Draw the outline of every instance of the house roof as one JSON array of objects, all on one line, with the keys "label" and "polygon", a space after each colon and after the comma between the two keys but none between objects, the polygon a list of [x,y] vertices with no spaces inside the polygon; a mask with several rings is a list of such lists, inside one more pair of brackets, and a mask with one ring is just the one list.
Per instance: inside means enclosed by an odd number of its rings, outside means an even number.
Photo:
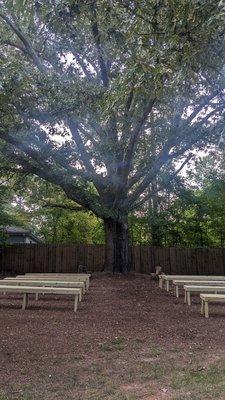
[{"label": "house roof", "polygon": [[11,235],[21,235],[28,236],[32,239],[40,243],[41,243],[41,240],[36,236],[30,232],[30,230],[18,227],[10,226],[1,226],[0,229],[4,231],[6,234]]}]

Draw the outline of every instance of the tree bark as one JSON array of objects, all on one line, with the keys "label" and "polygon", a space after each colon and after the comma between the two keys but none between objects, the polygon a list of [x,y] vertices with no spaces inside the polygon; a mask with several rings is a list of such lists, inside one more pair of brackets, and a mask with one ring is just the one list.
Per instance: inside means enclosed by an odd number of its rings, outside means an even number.
[{"label": "tree bark", "polygon": [[129,255],[129,246],[128,229],[128,225],[127,218],[120,220],[116,220],[109,218],[104,220],[105,234],[106,241],[105,244],[105,260],[104,271],[114,273],[118,272],[121,273],[126,273],[130,270]]}]

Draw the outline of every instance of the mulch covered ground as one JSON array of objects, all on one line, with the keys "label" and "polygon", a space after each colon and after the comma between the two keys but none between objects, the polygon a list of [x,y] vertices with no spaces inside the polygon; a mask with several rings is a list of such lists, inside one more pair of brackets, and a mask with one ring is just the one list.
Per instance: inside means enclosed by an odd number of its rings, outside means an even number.
[{"label": "mulch covered ground", "polygon": [[0,295],[0,400],[81,400],[110,400],[205,399],[225,399],[225,306],[221,305],[210,307],[210,316],[208,320],[200,315],[200,304],[196,296],[191,307],[183,304],[183,295],[178,300],[170,293],[160,290],[157,284],[146,275],[110,276],[103,274],[93,274],[90,287],[79,306],[77,314],[73,313],[73,300],[69,297],[44,296],[37,302],[31,300],[26,311],[21,310],[21,297],[17,295]]}]

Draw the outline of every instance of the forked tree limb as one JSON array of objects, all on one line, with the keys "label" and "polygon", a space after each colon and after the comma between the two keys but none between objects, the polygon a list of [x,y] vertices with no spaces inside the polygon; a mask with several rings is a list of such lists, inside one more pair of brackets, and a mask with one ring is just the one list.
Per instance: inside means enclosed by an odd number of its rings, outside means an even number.
[{"label": "forked tree limb", "polygon": [[[23,44],[25,49],[21,48],[26,54],[30,56],[34,63],[36,65],[40,72],[44,73],[48,72],[46,68],[43,64],[36,52],[33,48],[29,40],[19,26],[14,22],[12,22],[8,16],[3,14],[4,13],[0,13],[0,17],[8,26],[20,40]],[[20,47],[21,46],[17,47],[20,48]]]},{"label": "forked tree limb", "polygon": [[66,210],[71,211],[73,211],[80,212],[78,211],[87,212],[90,211],[86,208],[81,206],[75,206],[63,204],[51,203],[52,202],[47,203],[49,202],[42,204],[42,207],[47,208],[57,208]]}]

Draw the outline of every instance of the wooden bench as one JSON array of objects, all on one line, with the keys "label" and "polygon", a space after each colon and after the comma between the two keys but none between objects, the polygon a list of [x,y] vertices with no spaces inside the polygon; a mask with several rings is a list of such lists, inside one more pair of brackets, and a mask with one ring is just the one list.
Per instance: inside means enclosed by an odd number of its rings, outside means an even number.
[{"label": "wooden bench", "polygon": [[225,276],[216,276],[210,275],[206,276],[200,275],[169,275],[161,274],[159,278],[159,286],[162,290],[163,286],[163,282],[165,282],[165,287],[166,291],[169,291],[169,285],[170,281],[177,280],[181,280],[188,279],[191,281],[197,280],[198,281],[207,281],[205,280],[212,281],[210,280],[217,281],[225,281]]},{"label": "wooden bench", "polygon": [[179,287],[182,286],[182,287],[185,285],[194,285],[201,286],[199,285],[206,286],[204,285],[213,286],[225,286],[225,281],[195,281],[187,279],[183,279],[185,280],[178,280],[172,281],[172,282],[174,286],[175,291],[175,295],[178,299],[179,295]]},{"label": "wooden bench", "polygon": [[81,276],[71,277],[69,278],[64,276],[62,277],[55,277],[47,276],[49,277],[35,276],[19,275],[15,277],[7,277],[8,280],[12,280],[16,279],[21,280],[25,280],[29,281],[32,280],[45,281],[43,280],[52,281],[64,281],[73,283],[74,282],[84,282],[86,290],[89,288],[89,279],[90,278]]},{"label": "wooden bench", "polygon": [[[83,282],[74,282],[50,281],[30,280],[14,279],[10,279],[6,278],[1,281],[0,280],[0,284],[5,285],[26,286],[30,286],[37,287],[35,286],[52,287],[75,288],[80,288],[81,290],[80,300],[81,302],[82,296],[85,292],[85,283]],[[38,293],[36,293],[36,300],[38,300]]]},{"label": "wooden bench", "polygon": [[218,302],[225,303],[225,295],[223,294],[206,294],[202,293],[201,295],[200,293],[201,305],[201,314],[205,314],[205,317],[208,318],[209,316],[209,303],[213,303]]},{"label": "wooden bench", "polygon": [[22,308],[24,311],[27,306],[28,300],[28,296],[29,294],[38,293],[54,294],[59,295],[74,295],[74,312],[78,311],[77,310],[78,303],[81,293],[81,289],[77,288],[61,288],[49,287],[45,287],[39,286],[41,287],[23,286],[8,286],[0,285],[0,292],[5,292],[6,288],[7,289],[7,293],[14,293],[23,294],[23,299]]},{"label": "wooden bench", "polygon": [[219,292],[220,293],[225,293],[225,286],[207,286],[199,285],[201,286],[189,285],[191,286],[184,285],[185,295],[185,300],[184,300],[190,307],[191,303],[191,293],[215,293],[215,294]]}]

